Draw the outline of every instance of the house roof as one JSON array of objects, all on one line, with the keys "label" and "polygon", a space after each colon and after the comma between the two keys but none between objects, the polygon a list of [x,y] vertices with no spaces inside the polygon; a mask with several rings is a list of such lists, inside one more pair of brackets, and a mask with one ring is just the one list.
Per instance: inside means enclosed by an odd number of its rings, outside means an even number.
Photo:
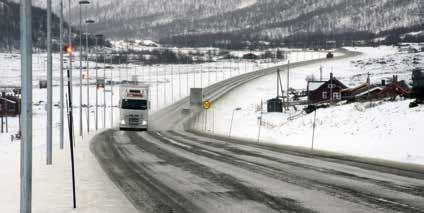
[{"label": "house roof", "polygon": [[359,94],[355,95],[355,97],[361,97],[368,94],[368,93],[372,93],[376,91],[382,91],[382,88],[380,87],[375,87],[371,89],[363,92]]},{"label": "house roof", "polygon": [[368,86],[368,84],[366,83],[364,83],[355,87],[347,88],[340,91],[343,92],[355,92],[355,91],[363,89],[363,88]]},{"label": "house roof", "polygon": [[342,83],[342,82],[335,78],[333,78],[326,81],[308,81],[308,91],[314,91],[320,89],[323,85],[332,81],[333,84],[337,84],[343,89],[349,88],[347,86]]},{"label": "house roof", "polygon": [[395,92],[399,94],[409,94],[410,92],[410,91],[404,88],[397,83],[393,83],[386,85],[386,86],[382,91],[382,92],[380,93],[385,94],[392,92]]},{"label": "house roof", "polygon": [[325,81],[309,81],[308,84],[308,90],[311,91],[317,90],[319,88],[324,84],[327,82]]}]

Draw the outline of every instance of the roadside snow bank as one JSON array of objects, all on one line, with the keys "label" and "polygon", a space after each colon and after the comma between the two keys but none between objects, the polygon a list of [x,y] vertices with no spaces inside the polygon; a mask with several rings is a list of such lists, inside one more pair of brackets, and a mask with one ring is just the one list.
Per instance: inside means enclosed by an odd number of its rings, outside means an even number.
[{"label": "roadside snow bank", "polygon": [[[335,152],[358,156],[383,159],[411,163],[424,164],[424,147],[422,126],[424,126],[424,106],[409,110],[409,101],[379,103],[371,107],[364,103],[358,103],[339,106],[326,109],[320,109],[317,114],[317,125],[315,141],[315,148]],[[377,82],[394,74],[400,74],[400,79],[409,79],[411,63],[402,63],[410,57],[420,57],[420,54],[409,55],[400,53],[394,47],[379,47],[377,48],[348,48],[352,50],[362,52],[362,55],[346,59],[332,60],[317,64],[296,68],[291,70],[290,88],[301,89],[307,88],[305,78],[312,74],[319,77],[319,69],[322,65],[324,72],[324,77],[328,78],[329,72],[333,71],[334,75],[348,85],[354,85],[365,82],[367,73],[370,72],[372,80]],[[260,102],[276,97],[276,75],[268,75],[237,88],[215,103],[209,112],[206,126],[206,130],[215,133],[228,136],[234,109],[240,107],[242,111],[234,111],[234,116],[232,130],[232,136],[252,139],[257,139],[259,131],[258,110]],[[299,111],[291,114],[271,113],[264,114],[264,125],[261,130],[259,141],[305,147],[311,147],[312,137],[313,114],[301,115]],[[204,119],[206,115],[203,115],[197,125],[198,129],[205,129]],[[379,61],[384,58],[388,58],[387,63],[373,63],[373,61]],[[365,61],[366,66],[358,66],[359,61]],[[288,120],[290,116],[295,116],[295,120]],[[282,80],[285,81],[285,73]]]},{"label": "roadside snow bank", "polygon": [[[89,136],[83,141],[78,141],[75,148],[77,203],[77,210],[72,209],[72,196],[71,167],[70,160],[69,145],[66,144],[66,150],[54,150],[53,166],[45,166],[45,151],[35,147],[33,155],[33,213],[42,213],[113,213],[117,212],[128,213],[138,212],[106,175],[89,149]],[[19,144],[11,143],[8,145],[2,140],[1,146],[11,146],[2,150],[3,154],[0,158],[0,164],[1,168],[0,173],[1,178],[0,185],[0,212],[19,212],[19,192],[20,188],[19,169]]]}]

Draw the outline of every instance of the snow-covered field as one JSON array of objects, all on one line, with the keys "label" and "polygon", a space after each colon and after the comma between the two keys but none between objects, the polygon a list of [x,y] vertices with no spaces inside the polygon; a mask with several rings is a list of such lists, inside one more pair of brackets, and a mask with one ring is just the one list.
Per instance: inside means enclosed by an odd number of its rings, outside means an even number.
[{"label": "snow-covered field", "polygon": [[[46,150],[46,113],[44,104],[46,99],[46,89],[38,89],[38,81],[46,79],[45,53],[34,54],[33,61],[33,141],[34,163],[33,176],[34,192],[33,208],[34,212],[86,212],[94,213],[99,212],[136,212],[130,204],[110,181],[99,166],[88,148],[87,123],[87,108],[83,108],[83,119],[84,138],[77,137],[76,163],[77,167],[76,173],[79,209],[72,211],[70,168],[67,134],[65,133],[65,150],[59,150],[59,121],[60,112],[58,107],[54,107],[53,116],[53,127],[54,157],[52,166],[45,166]],[[263,61],[247,61],[229,60],[211,63],[191,65],[177,65],[139,66],[132,64],[120,66],[108,64],[99,64],[98,77],[106,76],[107,80],[112,79],[117,82],[124,80],[131,80],[133,75],[137,76],[138,80],[150,85],[151,89],[152,113],[188,95],[190,87],[204,87],[213,83],[236,75],[255,70],[287,63],[287,60],[272,63]],[[19,142],[11,142],[10,136],[18,131],[18,118],[9,118],[9,133],[0,134],[0,192],[0,212],[19,212],[19,156],[20,146]],[[90,63],[90,82],[89,93],[84,85],[82,95],[80,97],[79,84],[79,58],[74,58],[73,69],[73,90],[75,135],[79,136],[79,102],[82,96],[82,104],[87,104],[87,94],[90,94],[90,133],[94,134],[95,112],[95,63]],[[119,112],[117,108],[113,108],[113,120],[110,105],[117,106],[119,97],[119,87],[115,85],[113,89],[114,97],[109,91],[104,98],[102,90],[98,91],[99,106],[99,129],[103,128],[104,122],[107,128],[117,125],[119,118]],[[0,85],[20,86],[20,59],[18,54],[0,54],[0,61],[3,65],[0,69]],[[54,55],[54,79],[53,100],[54,104],[59,104],[59,76],[58,55]],[[325,57],[326,53],[306,52],[297,52],[290,55],[291,62]],[[106,119],[102,109],[106,99]],[[113,69],[108,69],[104,72],[103,65],[115,67]],[[107,85],[107,91],[111,87]]]},{"label": "snow-covered field", "polygon": [[[318,110],[316,118],[315,149],[331,151],[352,155],[411,163],[424,164],[423,144],[424,132],[420,130],[424,124],[424,105],[414,109],[408,107],[410,100],[398,100],[393,102],[361,103],[355,103]],[[383,79],[388,79],[393,75],[397,74],[401,80],[410,80],[412,67],[422,66],[423,53],[403,53],[392,47],[379,47],[377,48],[348,48],[365,54],[350,59],[334,60],[291,70],[290,87],[297,89],[306,89],[306,77],[312,74],[319,78],[319,68],[323,66],[324,78],[328,79],[330,72],[347,85],[357,85],[366,81],[368,72],[371,73],[371,82],[379,82]],[[259,134],[258,109],[261,102],[276,97],[276,75],[268,75],[235,89],[224,98],[214,103],[207,116],[206,130],[225,135],[229,135],[232,115],[234,109],[240,107],[241,111],[234,111],[234,118],[232,130],[232,136],[253,139],[257,139]],[[314,114],[304,115],[299,111],[292,111],[286,114],[276,113],[263,113],[263,124],[260,135],[260,142],[283,144],[305,147],[311,147]],[[205,112],[196,128],[205,129],[204,118],[206,117]],[[283,79],[287,75],[283,74]]]}]

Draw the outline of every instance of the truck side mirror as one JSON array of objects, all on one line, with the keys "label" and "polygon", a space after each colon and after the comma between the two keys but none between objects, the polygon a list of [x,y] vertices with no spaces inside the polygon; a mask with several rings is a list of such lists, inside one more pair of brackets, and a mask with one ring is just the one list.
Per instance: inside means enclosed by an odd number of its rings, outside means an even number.
[{"label": "truck side mirror", "polygon": [[151,107],[151,101],[149,101],[148,104],[148,108],[150,111]]}]

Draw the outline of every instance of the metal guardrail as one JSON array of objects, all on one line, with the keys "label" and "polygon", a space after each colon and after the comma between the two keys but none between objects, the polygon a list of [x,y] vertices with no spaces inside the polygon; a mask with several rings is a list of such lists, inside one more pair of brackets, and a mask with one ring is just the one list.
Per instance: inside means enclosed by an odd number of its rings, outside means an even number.
[{"label": "metal guardrail", "polygon": [[[167,107],[154,113],[150,118],[151,122],[151,127],[156,130],[189,130],[195,119],[201,112],[200,106],[198,107],[193,107],[189,105],[189,98],[186,97]],[[240,75],[221,81],[204,88],[204,98],[213,101],[215,101],[222,97],[226,94],[239,86],[256,79],[267,75],[275,73],[277,69],[286,69],[288,65],[282,65],[274,67],[258,70]],[[342,49],[338,51],[345,54],[331,59],[316,59],[308,61],[298,62],[290,64],[290,68],[294,68],[313,64],[325,61],[342,59],[360,55],[361,53],[357,52],[353,52]],[[191,108],[191,116],[181,118],[181,110]]]}]

